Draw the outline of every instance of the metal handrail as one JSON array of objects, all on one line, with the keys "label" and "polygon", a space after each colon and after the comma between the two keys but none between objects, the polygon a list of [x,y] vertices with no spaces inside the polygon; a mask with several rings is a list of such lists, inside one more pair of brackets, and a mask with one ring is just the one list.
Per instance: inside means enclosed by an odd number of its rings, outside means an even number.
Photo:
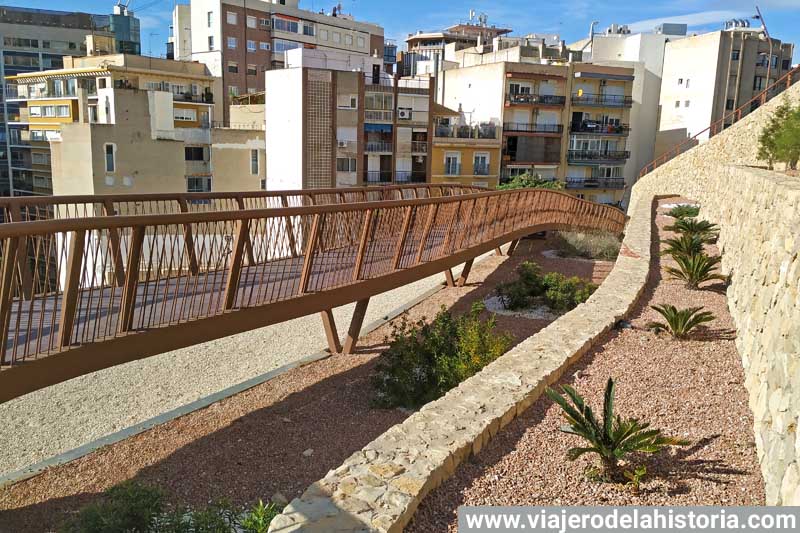
[{"label": "metal handrail", "polygon": [[0,402],[55,383],[124,362],[311,314],[365,299],[457,265],[507,242],[535,231],[572,227],[622,232],[626,217],[620,210],[594,204],[559,191],[538,190],[486,191],[476,193],[424,198],[260,209],[78,218],[0,224],[0,338],[5,339],[0,352]]},{"label": "metal handrail", "polygon": [[[737,122],[756,108],[780,94],[800,79],[800,66],[793,69],[737,109],[719,119],[703,130],[678,144],[643,167],[638,176],[642,177],[690,148],[699,144],[699,137],[709,132],[709,137],[715,135],[729,126]],[[732,118],[735,119],[726,126],[727,120]],[[752,107],[757,101],[759,106]]]}]

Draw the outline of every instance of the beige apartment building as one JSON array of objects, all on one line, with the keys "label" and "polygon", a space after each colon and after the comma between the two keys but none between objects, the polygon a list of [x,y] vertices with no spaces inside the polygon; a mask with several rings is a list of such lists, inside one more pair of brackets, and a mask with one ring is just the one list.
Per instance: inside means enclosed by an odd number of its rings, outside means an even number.
[{"label": "beige apartment building", "polygon": [[121,54],[65,58],[63,69],[15,75],[6,80],[14,85],[20,111],[21,139],[30,146],[30,163],[35,173],[50,177],[53,194],[81,194],[248,190],[263,189],[266,169],[263,133],[258,123],[252,130],[234,130],[212,127],[214,119],[214,79],[203,64]]},{"label": "beige apartment building", "polygon": [[213,75],[221,79],[220,120],[229,121],[228,106],[236,95],[264,91],[264,71],[285,67],[285,53],[294,49],[311,49],[383,58],[384,50],[384,31],[379,25],[357,21],[337,7],[328,13],[300,9],[298,0],[191,0],[189,6],[177,5],[174,12],[171,40],[171,57],[192,59],[206,64]]},{"label": "beige apartment building", "polygon": [[266,145],[269,153],[268,170],[270,190],[426,182],[431,172],[430,164],[432,116],[432,96],[427,78],[395,78],[382,71],[382,59],[310,50],[294,50],[287,54],[288,68],[270,71],[266,75],[267,90],[265,94],[266,124]]},{"label": "beige apartment building", "polygon": [[[442,75],[443,104],[452,109],[460,109],[470,125],[492,124],[502,129],[502,179],[509,179],[518,174],[529,173],[564,182],[566,189],[577,196],[603,203],[618,204],[622,202],[626,186],[632,185],[636,175],[624,171],[630,155],[628,144],[634,75],[634,68],[559,61],[544,61],[540,59],[528,62],[512,62],[500,61],[446,70]],[[540,52],[517,50],[511,52],[521,57],[537,57]],[[465,55],[479,51],[465,50]]]},{"label": "beige apartment building", "polygon": [[[729,124],[733,119],[732,113],[791,70],[794,45],[773,38],[768,40],[762,28],[751,28],[746,21],[729,21],[726,29],[666,42],[665,49],[660,104],[661,111],[656,146],[656,156],[661,154],[685,140],[701,132],[724,117],[731,117],[724,123]],[[700,137],[701,141],[708,139],[707,132]],[[750,108],[756,108],[759,103],[755,101]]]}]

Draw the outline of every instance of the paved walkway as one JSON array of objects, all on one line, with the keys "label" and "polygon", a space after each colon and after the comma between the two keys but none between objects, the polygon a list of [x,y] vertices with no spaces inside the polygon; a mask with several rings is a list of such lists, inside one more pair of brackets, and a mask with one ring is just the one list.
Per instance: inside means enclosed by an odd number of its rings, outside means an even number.
[{"label": "paved walkway", "polygon": [[[154,417],[321,351],[327,346],[323,327],[318,314],[139,360],[83,376],[32,393],[0,405],[0,476],[34,464]],[[438,274],[372,298],[369,305],[365,324],[377,320],[442,283],[444,275]],[[345,332],[353,311],[354,303],[334,310],[340,333]]]}]

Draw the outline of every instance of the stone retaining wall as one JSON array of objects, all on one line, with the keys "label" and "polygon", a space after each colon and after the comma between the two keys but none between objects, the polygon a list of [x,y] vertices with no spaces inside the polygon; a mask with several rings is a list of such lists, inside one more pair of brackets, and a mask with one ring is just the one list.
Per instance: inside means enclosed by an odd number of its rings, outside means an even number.
[{"label": "stone retaining wall", "polygon": [[800,440],[797,429],[800,412],[800,255],[800,179],[743,165],[765,165],[757,156],[757,138],[776,107],[784,100],[800,105],[800,83],[759,110],[703,145],[685,153],[649,174],[634,186],[630,205],[649,204],[653,195],[674,193],[694,199],[702,205],[701,216],[721,225],[719,245],[723,258],[722,270],[731,276],[731,285],[728,291],[729,308],[737,328],[737,349],[742,357],[754,420],[757,448],[766,487],[767,503],[771,505],[800,505]]},{"label": "stone retaining wall", "polygon": [[[454,472],[459,463],[482,448],[499,430],[530,405],[605,332],[630,311],[644,289],[650,258],[653,202],[656,196],[678,194],[698,200],[703,206],[703,216],[722,225],[720,240],[724,270],[733,274],[728,300],[739,331],[737,344],[743,359],[756,422],[756,436],[770,504],[800,505],[797,422],[800,405],[800,259],[800,181],[770,172],[734,165],[758,164],[756,138],[778,102],[774,101],[716,137],[654,171],[633,187],[623,251],[607,279],[587,302],[523,342],[439,400],[429,404],[367,445],[291,502],[270,527],[269,532],[403,531],[422,498]],[[800,103],[800,84],[787,91],[787,97]]]}]

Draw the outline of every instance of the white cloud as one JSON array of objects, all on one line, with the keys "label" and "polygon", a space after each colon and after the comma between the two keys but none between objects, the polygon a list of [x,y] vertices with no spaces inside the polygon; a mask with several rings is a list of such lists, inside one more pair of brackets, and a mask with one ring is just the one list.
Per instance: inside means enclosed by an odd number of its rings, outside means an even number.
[{"label": "white cloud", "polygon": [[714,10],[674,16],[669,16],[638,21],[628,24],[632,32],[636,32],[652,30],[653,27],[662,23],[682,23],[692,27],[721,22],[729,19],[738,18],[747,18],[752,14],[746,11],[722,10]]}]

